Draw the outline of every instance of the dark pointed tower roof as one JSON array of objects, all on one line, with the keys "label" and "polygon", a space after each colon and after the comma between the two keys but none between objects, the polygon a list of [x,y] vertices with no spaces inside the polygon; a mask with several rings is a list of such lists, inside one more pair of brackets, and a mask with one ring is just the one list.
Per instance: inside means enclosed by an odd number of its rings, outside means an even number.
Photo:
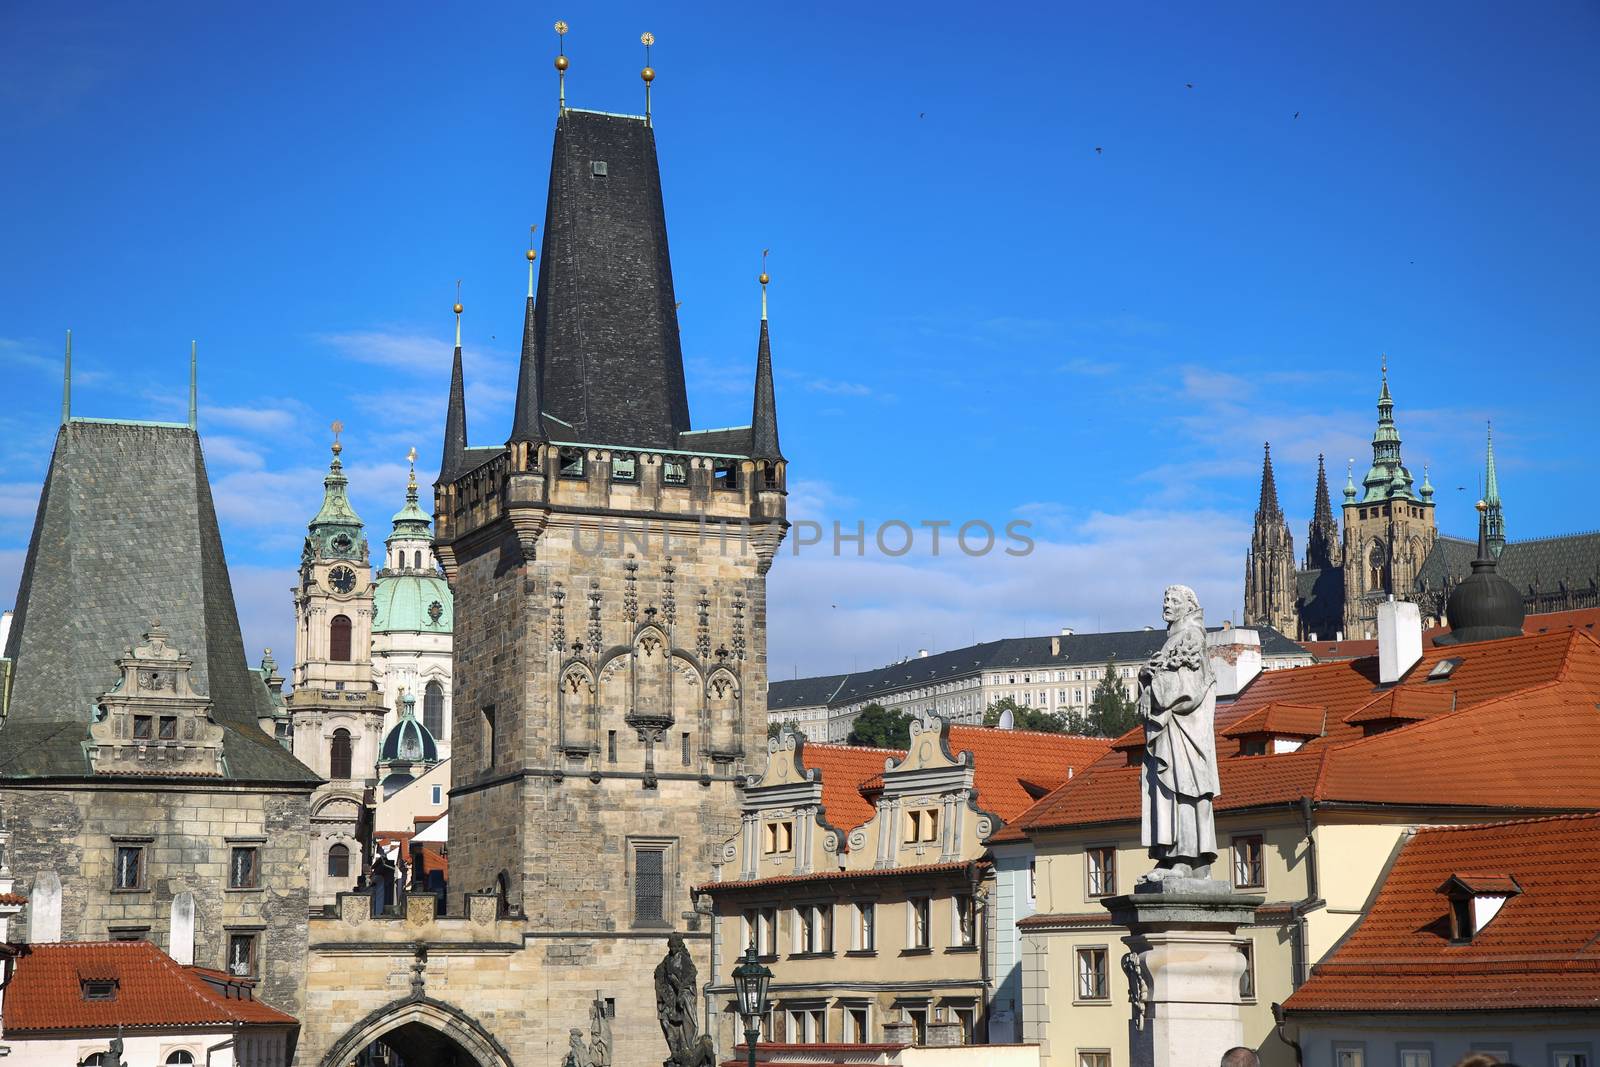
[{"label": "dark pointed tower roof", "polygon": [[549,439],[542,412],[541,365],[538,352],[537,320],[534,273],[535,252],[531,246],[527,252],[529,273],[524,326],[520,359],[511,442],[539,443]]},{"label": "dark pointed tower roof", "polygon": [[1486,509],[1488,548],[1494,559],[1499,560],[1506,542],[1503,510],[1499,492],[1492,434],[1492,424],[1488,424],[1486,431],[1485,505]]},{"label": "dark pointed tower roof", "polygon": [[315,776],[258,727],[258,720],[274,714],[268,691],[246,661],[231,585],[198,434],[186,425],[73,419],[59,427],[16,600],[16,614],[4,655],[14,663],[7,717],[0,729],[0,778],[80,777],[92,772],[84,746],[99,700],[121,677],[117,662],[158,617],[172,647],[193,659],[192,686],[211,701],[211,717],[222,728],[226,776],[240,780],[314,784]]},{"label": "dark pointed tower roof", "polygon": [[1319,453],[1313,517],[1309,527],[1305,565],[1307,569],[1320,569],[1334,566],[1339,554],[1339,540],[1338,525],[1334,515],[1326,476],[1324,456]]},{"label": "dark pointed tower roof", "polygon": [[757,365],[751,429],[750,456],[757,459],[783,460],[779,444],[776,405],[766,304],[766,288],[769,278],[764,269],[760,277],[762,287],[762,312],[759,329]]},{"label": "dark pointed tower roof", "polygon": [[1403,463],[1401,455],[1401,440],[1394,416],[1394,403],[1387,383],[1386,358],[1382,365],[1382,382],[1378,408],[1379,418],[1372,442],[1373,462],[1362,482],[1364,490],[1359,500],[1365,503],[1397,498],[1415,500],[1426,503],[1414,493],[1412,476]]},{"label": "dark pointed tower roof", "polygon": [[642,118],[566,109],[557,120],[536,302],[536,332],[545,412],[572,426],[577,441],[674,449],[690,421],[653,128]]},{"label": "dark pointed tower roof", "polygon": [[1519,590],[1497,572],[1497,565],[1489,544],[1488,504],[1481,499],[1476,506],[1479,513],[1479,528],[1477,556],[1472,563],[1472,572],[1455,587],[1448,599],[1445,613],[1451,632],[1434,639],[1440,645],[1496,639],[1521,635],[1525,616],[1523,600]]},{"label": "dark pointed tower roof", "polygon": [[456,344],[454,350],[450,388],[439,477],[440,482],[449,481],[464,471],[467,436],[463,370],[458,319]]},{"label": "dark pointed tower roof", "polygon": [[1264,456],[1257,516],[1258,521],[1264,518],[1279,518],[1282,514],[1270,452],[1270,443],[1265,443],[1264,448]]}]

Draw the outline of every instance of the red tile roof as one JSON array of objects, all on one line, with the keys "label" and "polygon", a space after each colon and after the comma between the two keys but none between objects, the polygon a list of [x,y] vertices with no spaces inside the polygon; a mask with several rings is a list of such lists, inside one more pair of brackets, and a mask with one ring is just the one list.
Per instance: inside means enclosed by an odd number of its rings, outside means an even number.
[{"label": "red tile roof", "polygon": [[[8,1033],[69,1029],[161,1028],[245,1025],[296,1025],[296,1019],[253,998],[253,982],[206,969],[179,965],[153,944],[137,941],[36,944],[22,947],[4,999],[3,1026]],[[86,980],[113,980],[118,983],[115,997],[102,1000],[85,1000],[81,983]]]},{"label": "red tile roof", "polygon": [[[1550,633],[1565,630],[1581,630],[1600,635],[1600,608],[1587,608],[1567,611],[1536,614],[1526,617],[1522,631],[1526,635]],[[1377,639],[1353,639],[1330,641],[1306,641],[1298,642],[1320,662],[1361,658],[1377,655]],[[1424,645],[1431,645],[1433,638],[1451,632],[1448,626],[1427,628],[1424,633]]]},{"label": "red tile roof", "polygon": [[1267,705],[1237,721],[1232,726],[1220,732],[1222,736],[1237,738],[1260,735],[1307,739],[1317,737],[1323,733],[1326,709],[1320,706],[1274,702]]},{"label": "red tile roof", "polygon": [[[1589,814],[1458,827],[1423,828],[1403,847],[1368,914],[1284,1004],[1289,1011],[1419,1012],[1524,1009],[1600,1009],[1600,872],[1592,860],[1600,850],[1600,815]],[[1439,888],[1459,871],[1500,871],[1520,889],[1468,943],[1451,943],[1448,898]]]},{"label": "red tile roof", "polygon": [[[1329,802],[1500,807],[1546,812],[1600,807],[1600,710],[1600,644],[1583,632],[1564,632],[1429,649],[1400,683],[1386,690],[1376,684],[1376,660],[1338,662],[1263,673],[1236,702],[1216,710],[1219,736],[1274,704],[1325,705],[1327,731],[1295,752],[1260,756],[1226,755],[1233,746],[1220,744],[1218,812],[1294,802],[1303,797]],[[1035,805],[990,841],[1022,840],[1027,830],[1138,821],[1140,768],[1115,751]],[[1390,700],[1386,714],[1425,718],[1368,738],[1358,720],[1383,698]],[[1427,681],[1433,665],[1446,657],[1463,661],[1446,679]],[[1132,731],[1115,745],[1143,743],[1139,731]]]},{"label": "red tile roof", "polygon": [[877,809],[862,794],[862,785],[877,775],[881,775],[888,760],[902,760],[906,754],[903,750],[806,742],[801,755],[806,768],[820,770],[823,789],[823,804],[827,822],[837,829],[847,832],[871,819]]},{"label": "red tile roof", "polygon": [[1110,739],[1072,735],[952,725],[949,731],[949,747],[953,755],[971,751],[979,807],[1010,823],[1028,809],[1045,793],[1058,787],[1099,759],[1109,749]]},{"label": "red tile roof", "polygon": [[714,893],[772,886],[788,886],[860,879],[869,879],[886,877],[909,878],[921,875],[937,875],[961,871],[970,868],[975,870],[989,866],[975,861],[953,861],[941,863],[885,868],[871,868],[823,871],[798,875],[782,875],[748,880],[705,883],[694,888],[694,892]]}]

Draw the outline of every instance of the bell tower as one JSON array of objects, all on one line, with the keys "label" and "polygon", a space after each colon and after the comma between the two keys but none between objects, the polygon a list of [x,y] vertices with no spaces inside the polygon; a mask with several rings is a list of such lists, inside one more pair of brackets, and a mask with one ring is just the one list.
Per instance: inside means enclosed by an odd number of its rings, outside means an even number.
[{"label": "bell tower", "polygon": [[385,710],[372,676],[373,590],[368,545],[362,522],[349,503],[338,437],[344,427],[336,421],[322,505],[308,525],[294,597],[296,633],[293,691],[287,699],[295,757],[327,781],[312,795],[312,905],[333,903],[336,893],[352,889],[361,870],[369,789],[376,784],[376,766]]}]

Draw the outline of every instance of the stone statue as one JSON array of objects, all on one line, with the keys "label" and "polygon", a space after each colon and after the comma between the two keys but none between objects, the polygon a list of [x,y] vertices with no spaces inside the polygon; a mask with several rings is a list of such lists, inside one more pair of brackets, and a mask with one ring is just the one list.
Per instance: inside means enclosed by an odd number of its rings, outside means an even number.
[{"label": "stone statue", "polygon": [[569,1050],[562,1062],[562,1067],[595,1067],[591,1057],[589,1048],[585,1045],[583,1031],[577,1027],[572,1027],[569,1033]]},{"label": "stone statue", "polygon": [[667,954],[654,971],[658,1018],[669,1049],[669,1057],[662,1067],[717,1067],[710,1037],[699,1033],[697,1018],[698,983],[696,969],[681,935],[674,933],[669,937]]},{"label": "stone statue", "polygon": [[592,1067],[612,1067],[611,1053],[613,1042],[612,1031],[604,1000],[597,996],[591,1007],[589,1055]]},{"label": "stone statue", "polygon": [[1174,879],[1210,879],[1210,868],[1217,855],[1212,804],[1219,790],[1214,731],[1215,682],[1208,660],[1202,611],[1193,589],[1178,584],[1165,589],[1162,611],[1169,630],[1164,645],[1140,670],[1139,713],[1146,735],[1142,798],[1142,841],[1158,866],[1138,880],[1142,886]]}]

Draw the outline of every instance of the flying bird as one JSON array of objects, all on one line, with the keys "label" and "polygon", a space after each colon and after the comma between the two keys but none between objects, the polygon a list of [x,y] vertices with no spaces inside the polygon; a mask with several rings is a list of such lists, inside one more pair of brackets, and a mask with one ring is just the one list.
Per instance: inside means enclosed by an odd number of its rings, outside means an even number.
[{"label": "flying bird", "polygon": [[1296,121],[1300,116],[1300,112],[1296,111],[1293,117]]},{"label": "flying bird", "polygon": [[1194,83],[1186,83],[1186,89],[1192,90],[1194,87]]},{"label": "flying bird", "polygon": [[683,301],[677,301],[674,306],[675,311],[681,308]]},{"label": "flying bird", "polygon": [[925,112],[921,112],[920,114],[919,112],[919,119],[921,119],[925,118]]},{"label": "flying bird", "polygon": [[1103,148],[1097,145],[1094,150],[1098,154],[1103,154]]}]

